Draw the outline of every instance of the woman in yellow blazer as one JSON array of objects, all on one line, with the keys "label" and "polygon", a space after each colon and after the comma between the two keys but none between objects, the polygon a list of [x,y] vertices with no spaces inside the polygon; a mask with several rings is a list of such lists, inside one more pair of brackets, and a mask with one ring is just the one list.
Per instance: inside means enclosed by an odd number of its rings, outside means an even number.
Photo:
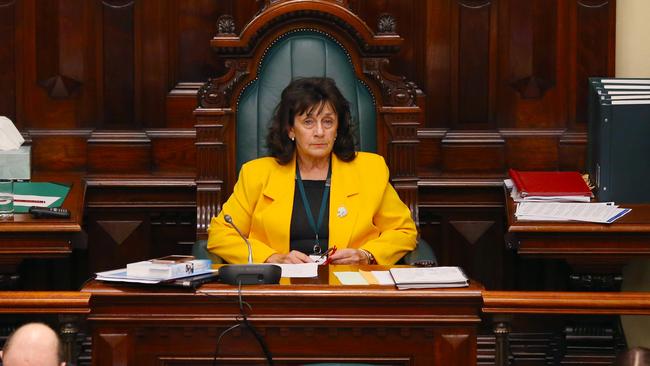
[{"label": "woman in yellow blazer", "polygon": [[267,140],[271,156],[250,161],[243,166],[233,192],[218,216],[212,219],[209,230],[208,249],[230,263],[246,263],[248,256],[247,246],[233,227],[224,220],[227,214],[252,244],[253,262],[282,263],[300,263],[311,262],[330,247],[336,246],[337,250],[331,255],[330,262],[334,264],[394,264],[405,254],[415,248],[417,232],[409,210],[389,182],[389,171],[382,157],[375,154],[354,151],[354,141],[350,129],[350,107],[331,78],[304,78],[293,81],[284,91],[271,125]]}]

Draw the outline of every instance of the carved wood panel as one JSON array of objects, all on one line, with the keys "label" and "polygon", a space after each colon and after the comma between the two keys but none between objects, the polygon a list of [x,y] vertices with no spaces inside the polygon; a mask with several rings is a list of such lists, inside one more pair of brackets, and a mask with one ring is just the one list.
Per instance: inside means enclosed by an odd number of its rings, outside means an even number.
[{"label": "carved wood panel", "polygon": [[20,39],[16,39],[19,32],[19,26],[20,22],[17,22],[18,5],[16,0],[2,0],[0,3],[0,44],[4,45],[0,49],[0,82],[0,115],[4,115],[13,120],[16,120],[17,77],[16,72],[17,58],[20,52]]}]

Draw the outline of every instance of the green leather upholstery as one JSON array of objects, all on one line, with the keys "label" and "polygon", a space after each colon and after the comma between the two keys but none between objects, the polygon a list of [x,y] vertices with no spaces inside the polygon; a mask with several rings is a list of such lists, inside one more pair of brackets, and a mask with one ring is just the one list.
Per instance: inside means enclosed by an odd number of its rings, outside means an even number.
[{"label": "green leather upholstery", "polygon": [[284,36],[272,45],[261,62],[257,78],[241,94],[237,109],[236,136],[237,172],[243,163],[256,158],[267,155],[266,138],[269,124],[276,106],[279,102],[282,90],[295,78],[320,76],[333,78],[342,94],[350,103],[353,127],[361,151],[375,152],[377,140],[375,104],[373,98],[368,89],[356,76],[347,52],[335,41],[326,35],[313,31],[297,31]]},{"label": "green leather upholstery", "polygon": [[196,240],[192,247],[192,254],[195,258],[200,259],[210,259],[212,262],[212,264],[220,264],[224,263],[223,259],[217,255],[207,250],[207,240]]}]

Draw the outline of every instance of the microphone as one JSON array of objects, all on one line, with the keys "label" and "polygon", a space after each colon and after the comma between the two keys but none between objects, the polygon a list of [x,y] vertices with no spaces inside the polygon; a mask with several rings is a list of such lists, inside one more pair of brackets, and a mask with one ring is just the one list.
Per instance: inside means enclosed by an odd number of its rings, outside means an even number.
[{"label": "microphone", "polygon": [[248,264],[253,264],[252,253],[252,247],[249,241],[248,240],[242,233],[234,223],[231,216],[227,214],[224,215],[224,220],[234,228],[239,235],[245,242],[247,244],[248,252]]},{"label": "microphone", "polygon": [[231,264],[225,265],[219,268],[219,277],[222,282],[233,285],[274,284],[279,283],[281,275],[281,267],[273,264],[253,264],[252,253],[252,246],[248,240],[234,223],[230,215],[224,214],[224,220],[232,227],[233,227],[246,244],[248,249],[248,264]]}]

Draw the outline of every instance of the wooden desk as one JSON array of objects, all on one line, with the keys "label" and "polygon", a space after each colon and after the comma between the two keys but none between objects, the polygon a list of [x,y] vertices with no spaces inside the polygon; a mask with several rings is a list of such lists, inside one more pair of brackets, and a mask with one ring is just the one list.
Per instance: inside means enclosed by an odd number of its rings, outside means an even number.
[{"label": "wooden desk", "polygon": [[[474,283],[465,288],[397,291],[393,286],[341,286],[332,271],[357,270],[349,266],[321,267],[318,279],[299,279],[279,285],[247,286],[242,289],[242,299],[251,306],[248,319],[262,334],[277,365],[296,365],[314,362],[361,362],[396,365],[476,365],[476,336],[481,304],[481,285]],[[216,283],[205,285],[196,293],[182,290],[107,284],[94,281],[86,285],[82,292],[91,293],[91,312],[87,319],[93,338],[93,365],[210,365],[218,336],[227,328],[236,324],[235,318],[239,313],[237,288]],[[237,329],[224,336],[220,347],[219,364],[267,364],[262,352],[249,332]]]},{"label": "wooden desk", "polygon": [[5,221],[0,221],[0,273],[13,273],[22,260],[28,258],[40,258],[61,257],[69,255],[72,251],[72,240],[81,230],[83,211],[85,187],[81,174],[61,173],[35,173],[31,181],[40,182],[55,182],[73,184],[63,204],[71,213],[71,217],[67,219],[35,219],[29,214],[15,214],[13,220]]},{"label": "wooden desk", "polygon": [[577,271],[582,272],[605,273],[620,273],[621,268],[628,260],[642,256],[650,256],[650,204],[621,205],[622,207],[631,208],[631,212],[611,224],[584,223],[578,222],[562,222],[516,221],[514,215],[515,203],[508,195],[507,205],[508,228],[506,238],[506,243],[509,248],[517,250],[518,255],[541,258],[552,258],[565,260]]}]

